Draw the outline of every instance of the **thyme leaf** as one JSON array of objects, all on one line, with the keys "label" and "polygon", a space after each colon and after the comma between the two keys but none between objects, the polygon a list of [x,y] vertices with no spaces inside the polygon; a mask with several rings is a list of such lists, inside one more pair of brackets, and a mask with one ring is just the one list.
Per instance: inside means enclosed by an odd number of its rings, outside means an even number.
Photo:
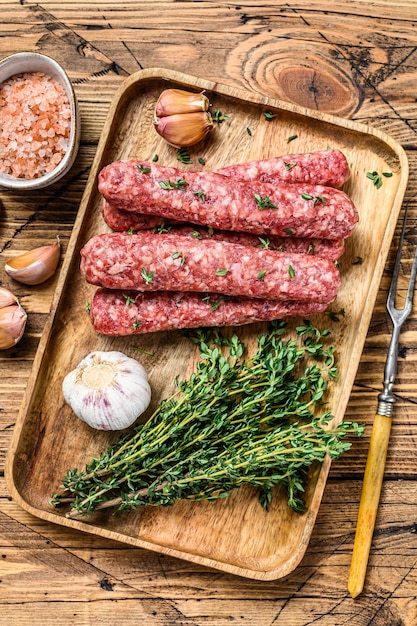
[{"label": "thyme leaf", "polygon": [[285,168],[288,171],[295,167],[297,164],[297,162],[284,162]]},{"label": "thyme leaf", "polygon": [[342,308],[337,311],[327,311],[325,312],[329,317],[332,321],[339,322],[340,320],[340,316],[344,316],[345,315],[345,311],[344,308]]},{"label": "thyme leaf", "polygon": [[135,302],[135,299],[130,296],[127,294],[122,294],[122,295],[125,300],[126,307],[127,306],[129,306]]},{"label": "thyme leaf", "polygon": [[176,156],[177,160],[185,164],[191,164],[192,160],[189,153],[187,148],[186,147],[182,147],[178,149],[177,154]]},{"label": "thyme leaf", "polygon": [[271,243],[269,238],[266,238],[259,236],[258,239],[260,243],[260,246],[258,247],[265,249],[269,249]]},{"label": "thyme leaf", "polygon": [[226,115],[223,114],[219,108],[217,108],[217,109],[212,115],[212,119],[214,123],[216,123],[221,124],[222,122],[227,120],[230,119],[230,116]]},{"label": "thyme leaf", "polygon": [[159,181],[159,185],[164,189],[178,189],[182,190],[186,188],[189,184],[186,180],[182,178],[178,178],[177,181],[171,182],[173,181],[167,180],[169,181]]},{"label": "thyme leaf", "polygon": [[382,180],[381,175],[376,171],[372,171],[374,172],[367,172],[366,177],[371,180],[377,189],[379,189],[382,185]]},{"label": "thyme leaf", "polygon": [[172,228],[172,226],[166,226],[164,221],[162,221],[160,225],[154,227],[152,231],[155,234],[163,234],[169,232]]},{"label": "thyme leaf", "polygon": [[257,277],[259,279],[263,282],[264,282],[264,279],[266,274],[266,270],[261,270],[263,271],[258,272]]},{"label": "thyme leaf", "polygon": [[146,268],[142,268],[141,276],[147,285],[151,284],[153,283],[154,271],[147,272]]},{"label": "thyme leaf", "polygon": [[226,296],[218,296],[217,300],[212,300],[210,294],[208,294],[202,298],[202,302],[203,301],[210,305],[211,309],[211,311],[214,311],[218,309],[226,298]]},{"label": "thyme leaf", "polygon": [[150,167],[143,166],[142,164],[138,164],[137,167],[137,169],[143,174],[148,173],[152,170],[151,169]]},{"label": "thyme leaf", "polygon": [[176,259],[180,259],[180,266],[182,267],[185,263],[185,256],[183,252],[181,251],[176,251],[171,255],[174,260]]},{"label": "thyme leaf", "polygon": [[259,194],[255,193],[254,195],[255,201],[258,207],[262,209],[273,208],[278,208],[270,199],[267,195],[263,196],[263,197]]}]

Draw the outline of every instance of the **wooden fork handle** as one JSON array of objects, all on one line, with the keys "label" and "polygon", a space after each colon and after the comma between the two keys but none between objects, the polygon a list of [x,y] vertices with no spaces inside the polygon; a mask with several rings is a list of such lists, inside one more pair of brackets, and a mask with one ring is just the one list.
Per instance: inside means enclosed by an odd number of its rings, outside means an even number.
[{"label": "wooden fork handle", "polygon": [[375,524],[383,479],[392,421],[391,417],[375,414],[362,488],[350,573],[348,583],[348,591],[353,598],[357,597],[362,591],[365,579],[367,566]]}]

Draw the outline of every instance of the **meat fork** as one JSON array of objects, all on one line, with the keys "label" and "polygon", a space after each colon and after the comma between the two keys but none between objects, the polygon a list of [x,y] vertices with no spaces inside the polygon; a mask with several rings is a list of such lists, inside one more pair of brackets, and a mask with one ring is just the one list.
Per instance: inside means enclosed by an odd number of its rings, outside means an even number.
[{"label": "meat fork", "polygon": [[402,325],[412,311],[414,291],[417,272],[417,247],[414,255],[407,292],[406,299],[403,309],[396,308],[395,300],[406,227],[408,209],[406,209],[399,245],[387,300],[387,308],[393,324],[393,330],[385,366],[383,390],[378,396],[378,404],[372,430],[364,476],[355,538],[348,584],[348,591],[353,598],[357,597],[362,591],[364,583],[381,490],[392,422],[391,418],[395,399],[393,392],[393,387],[397,371],[398,352],[400,333]]}]

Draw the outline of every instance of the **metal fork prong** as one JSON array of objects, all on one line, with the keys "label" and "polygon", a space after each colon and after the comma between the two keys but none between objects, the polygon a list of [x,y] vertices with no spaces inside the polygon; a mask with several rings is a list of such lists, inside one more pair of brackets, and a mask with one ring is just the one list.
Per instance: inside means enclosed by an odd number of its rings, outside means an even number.
[{"label": "metal fork prong", "polygon": [[417,245],[416,247],[412,265],[407,293],[407,304],[410,308],[410,313],[412,307],[414,295],[414,289],[416,280],[417,272]]},{"label": "metal fork prong", "polygon": [[395,295],[396,293],[402,255],[403,241],[404,243],[406,225],[407,219],[408,207],[406,207],[403,222],[402,228],[400,236],[394,268],[392,274],[390,286],[388,294],[387,302],[388,310],[392,309],[393,311],[395,308]]},{"label": "metal fork prong", "polygon": [[416,248],[412,265],[407,292],[406,300],[403,309],[396,308],[395,303],[395,298],[400,270],[407,221],[408,207],[407,205],[405,212],[401,234],[390,287],[387,300],[387,308],[394,325],[401,325],[411,312],[413,304],[415,284],[417,273],[417,246]]}]

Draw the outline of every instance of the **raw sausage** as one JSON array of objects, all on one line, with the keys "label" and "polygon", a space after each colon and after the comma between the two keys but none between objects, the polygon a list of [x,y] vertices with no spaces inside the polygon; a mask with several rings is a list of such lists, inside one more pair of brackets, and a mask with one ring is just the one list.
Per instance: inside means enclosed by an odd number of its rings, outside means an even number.
[{"label": "raw sausage", "polygon": [[101,212],[104,220],[111,229],[118,232],[122,232],[152,229],[160,227],[164,220],[159,216],[147,215],[140,213],[136,213],[119,209],[113,206],[104,199],[101,206]]},{"label": "raw sausage", "polygon": [[221,174],[231,177],[235,180],[241,180],[248,181],[257,180],[264,182],[274,183],[278,182],[319,184],[339,188],[350,178],[350,172],[349,165],[345,156],[340,150],[333,149],[288,155],[262,160],[254,160],[239,164],[231,165],[215,171]]},{"label": "raw sausage", "polygon": [[264,237],[242,232],[223,231],[210,229],[201,226],[173,225],[163,228],[162,232],[166,231],[166,234],[179,235],[192,237],[195,239],[210,239],[216,241],[221,241],[270,250],[302,254],[310,254],[335,261],[344,253],[344,240],[330,240],[274,236]]},{"label": "raw sausage", "polygon": [[275,184],[254,181],[250,183],[236,182],[214,172],[184,172],[175,168],[162,167],[151,163],[136,161],[117,161],[103,168],[99,175],[98,189],[110,203],[118,208],[140,213],[160,216],[165,219],[189,222],[226,230],[249,232],[260,235],[273,235],[333,239],[341,239],[351,235],[358,220],[358,214],[350,198],[340,190],[320,185],[279,183]]},{"label": "raw sausage", "polygon": [[190,236],[199,239],[210,239],[224,241],[274,250],[312,254],[333,260],[340,258],[344,251],[344,240],[331,240],[273,236],[266,237],[258,236],[248,233],[215,230],[196,225],[185,225],[181,223],[161,222],[161,218],[134,213],[111,207],[108,202],[104,200],[102,206],[102,212],[104,220],[111,229],[117,232],[137,231],[152,228],[156,232]]},{"label": "raw sausage", "polygon": [[[340,150],[331,149],[306,153],[288,155],[262,160],[254,160],[225,167],[216,171],[221,174],[237,180],[247,181],[256,180],[273,183],[279,182],[296,183],[304,182],[325,185],[339,188],[350,178],[350,169],[346,158]],[[102,207],[103,218],[112,229],[118,232],[122,232],[131,229],[135,230],[151,229],[161,224],[161,217],[120,211],[104,201]]]},{"label": "raw sausage", "polygon": [[212,240],[202,240],[196,241],[189,237],[142,232],[131,235],[119,233],[95,235],[81,250],[81,272],[85,279],[92,284],[113,289],[131,289],[141,291],[192,291],[222,293],[228,295],[303,301],[330,302],[335,298],[340,284],[340,274],[334,263],[328,260],[310,255],[280,252]]},{"label": "raw sausage", "polygon": [[197,239],[211,239],[217,241],[222,241],[264,249],[302,254],[310,254],[335,261],[344,253],[344,240],[330,240],[274,236],[264,237],[242,232],[223,231],[210,229],[201,226],[173,225],[162,228],[161,232],[168,234],[187,236]]},{"label": "raw sausage", "polygon": [[126,291],[100,289],[95,292],[91,305],[90,314],[95,331],[101,334],[115,336],[132,335],[160,331],[208,326],[238,326],[255,322],[275,320],[290,316],[307,316],[324,311],[327,305],[313,302],[277,301],[246,298],[232,299],[216,294],[202,294],[178,292],[139,293],[135,291]]}]

